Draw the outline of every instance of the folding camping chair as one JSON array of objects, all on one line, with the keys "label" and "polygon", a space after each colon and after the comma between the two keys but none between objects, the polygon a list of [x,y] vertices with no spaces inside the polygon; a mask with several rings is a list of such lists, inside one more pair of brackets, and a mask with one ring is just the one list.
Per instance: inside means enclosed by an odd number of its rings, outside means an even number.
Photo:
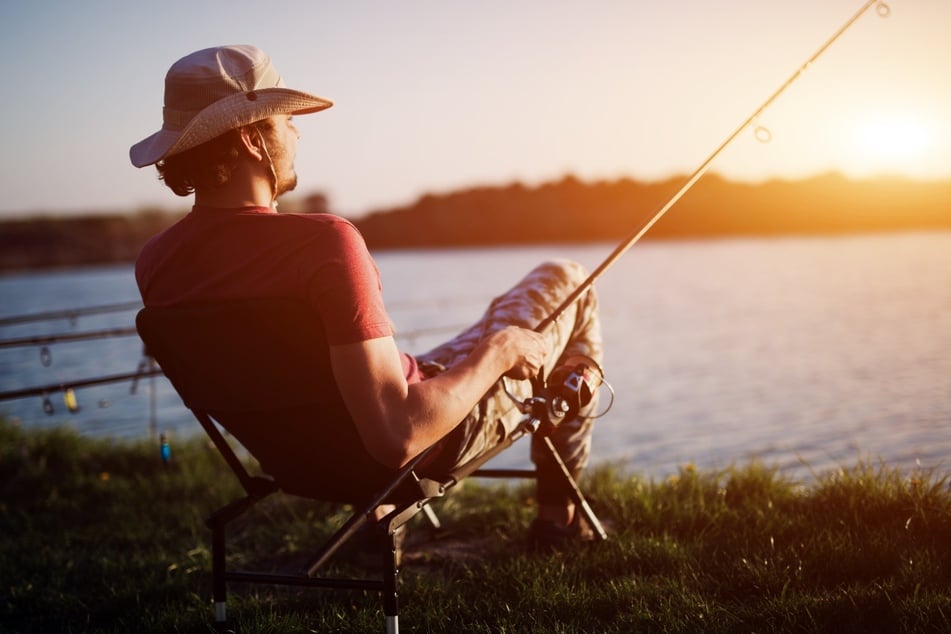
[{"label": "folding camping chair", "polygon": [[[443,496],[452,486],[470,475],[493,477],[535,477],[534,470],[481,470],[482,465],[525,435],[537,431],[541,416],[527,416],[519,428],[494,448],[465,465],[432,474],[432,446],[395,473],[374,462],[366,452],[339,396],[321,403],[314,395],[313,382],[331,377],[328,349],[318,319],[303,303],[284,299],[257,299],[167,308],[144,308],[135,322],[148,354],[155,359],[238,478],[246,495],[213,513],[206,522],[212,532],[212,572],[216,627],[226,627],[226,583],[237,582],[380,591],[388,632],[398,632],[398,612],[396,540],[398,531],[433,499]],[[357,510],[318,550],[303,570],[291,573],[232,571],[226,568],[226,527],[266,497],[278,491],[315,500],[352,503]],[[344,544],[363,528],[375,530],[385,544],[381,578],[357,579],[318,576],[318,572]],[[545,443],[561,468],[578,506],[601,540],[606,534],[547,436]],[[219,429],[219,425],[256,459],[265,475],[251,476]],[[396,504],[395,510],[378,522],[372,513],[382,503]],[[341,466],[340,455],[349,457]],[[326,421],[334,421],[331,432]]]}]

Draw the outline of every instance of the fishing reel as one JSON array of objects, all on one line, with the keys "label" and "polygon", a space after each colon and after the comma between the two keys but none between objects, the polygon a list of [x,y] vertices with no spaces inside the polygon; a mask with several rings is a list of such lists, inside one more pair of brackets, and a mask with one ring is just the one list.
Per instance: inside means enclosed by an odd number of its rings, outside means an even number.
[{"label": "fishing reel", "polygon": [[[530,415],[530,423],[536,432],[540,429],[547,435],[564,420],[583,415],[589,418],[599,418],[607,413],[613,404],[614,396],[614,389],[605,379],[603,370],[598,363],[589,357],[582,355],[569,357],[562,365],[555,368],[546,380],[540,375],[532,381],[532,396],[522,402],[506,388],[506,392],[519,406],[523,413]],[[603,411],[595,415],[584,412],[584,408],[591,404],[602,386],[606,387],[611,395],[611,401]]]}]

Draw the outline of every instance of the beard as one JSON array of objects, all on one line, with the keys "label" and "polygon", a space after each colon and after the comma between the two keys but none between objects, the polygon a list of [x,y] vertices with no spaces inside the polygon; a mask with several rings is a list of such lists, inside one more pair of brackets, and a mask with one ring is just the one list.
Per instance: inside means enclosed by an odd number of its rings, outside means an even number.
[{"label": "beard", "polygon": [[275,145],[273,154],[268,155],[270,162],[270,167],[274,192],[273,196],[275,199],[286,192],[292,191],[296,188],[298,181],[298,177],[294,168],[293,161],[288,158],[288,154],[285,148],[279,145]]},{"label": "beard", "polygon": [[298,183],[298,178],[293,166],[292,166],[275,171],[275,192],[274,197],[277,198],[283,194],[294,190]]}]

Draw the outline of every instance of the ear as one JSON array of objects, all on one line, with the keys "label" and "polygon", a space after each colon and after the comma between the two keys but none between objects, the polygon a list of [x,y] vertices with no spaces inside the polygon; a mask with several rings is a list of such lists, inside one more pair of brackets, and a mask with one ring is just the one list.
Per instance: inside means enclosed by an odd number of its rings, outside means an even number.
[{"label": "ear", "polygon": [[262,147],[262,142],[260,134],[256,129],[250,126],[245,126],[239,129],[239,136],[242,148],[250,154],[256,160],[260,161],[265,159],[265,153]]}]

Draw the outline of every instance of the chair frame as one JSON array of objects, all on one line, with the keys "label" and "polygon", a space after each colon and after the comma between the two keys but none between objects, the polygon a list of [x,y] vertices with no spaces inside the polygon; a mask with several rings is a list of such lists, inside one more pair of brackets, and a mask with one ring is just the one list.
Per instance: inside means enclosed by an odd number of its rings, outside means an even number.
[{"label": "chair frame", "polygon": [[[302,570],[286,574],[227,569],[226,531],[229,525],[267,497],[282,491],[280,484],[267,475],[251,475],[221,431],[212,414],[191,404],[179,388],[175,377],[170,377],[174,386],[241,484],[246,495],[218,509],[207,518],[206,523],[212,534],[212,583],[215,627],[219,631],[227,631],[228,616],[226,605],[228,583],[247,583],[374,591],[381,593],[386,633],[396,634],[399,630],[398,560],[396,542],[398,532],[422,510],[438,528],[438,520],[428,505],[467,477],[506,478],[536,478],[535,469],[487,469],[482,466],[528,434],[541,434],[546,449],[553,457],[577,507],[591,526],[598,540],[608,539],[604,529],[547,434],[548,405],[543,397],[534,397],[524,404],[525,418],[505,439],[482,454],[437,479],[421,476],[416,472],[436,447],[430,447],[415,457],[395,474],[391,481],[370,497],[319,549]],[[374,524],[385,545],[382,555],[382,573],[380,578],[349,578],[322,576],[318,574],[344,544],[368,524]],[[149,332],[153,327],[144,323],[151,312],[176,310],[167,308],[144,308],[139,314],[136,321],[148,355],[162,365],[161,342],[156,342]],[[393,511],[379,521],[373,519],[375,509],[382,504],[394,501],[392,497],[397,488],[402,492]],[[414,496],[405,496],[405,484],[415,483]]]}]

